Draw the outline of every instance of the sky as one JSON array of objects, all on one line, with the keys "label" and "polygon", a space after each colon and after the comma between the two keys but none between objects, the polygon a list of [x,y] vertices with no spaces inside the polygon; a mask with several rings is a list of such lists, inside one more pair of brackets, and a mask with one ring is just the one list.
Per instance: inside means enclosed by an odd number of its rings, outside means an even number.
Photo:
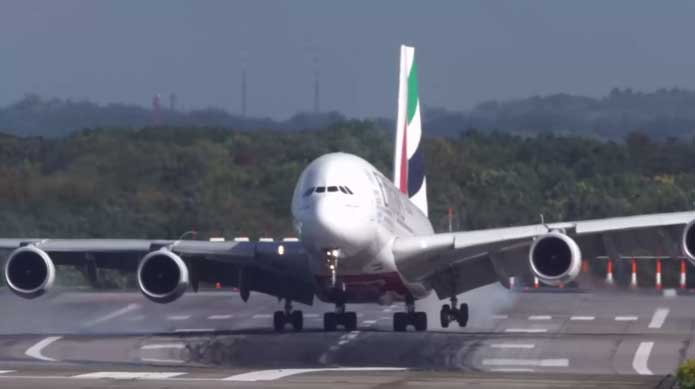
[{"label": "sky", "polygon": [[695,1],[658,2],[637,0],[431,1],[360,1],[296,0],[292,1],[70,0],[0,0],[0,107],[15,102],[29,92],[51,97],[94,100],[99,103],[120,102],[149,106],[153,95],[175,93],[184,109],[216,107],[239,113],[241,105],[241,71],[246,67],[248,80],[248,115],[285,119],[298,111],[309,111],[313,105],[313,76],[318,67],[322,110],[337,110],[351,117],[394,117],[396,108],[398,52],[402,42],[416,47],[421,102],[425,105],[460,110],[489,99],[509,99],[563,92],[591,96],[604,96],[615,86],[647,91],[663,87],[695,88]]}]

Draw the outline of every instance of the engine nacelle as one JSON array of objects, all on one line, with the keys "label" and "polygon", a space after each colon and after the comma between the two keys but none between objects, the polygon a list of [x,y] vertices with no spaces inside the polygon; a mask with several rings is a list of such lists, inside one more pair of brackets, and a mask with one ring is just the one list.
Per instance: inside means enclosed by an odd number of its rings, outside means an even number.
[{"label": "engine nacelle", "polygon": [[149,300],[159,303],[167,303],[175,300],[182,296],[188,287],[190,280],[188,267],[182,259],[176,254],[165,248],[151,252],[142,258],[139,264],[136,275],[139,289]]},{"label": "engine nacelle", "polygon": [[686,225],[683,231],[681,242],[682,249],[683,253],[687,256],[690,262],[695,264],[695,219]]},{"label": "engine nacelle", "polygon": [[556,286],[573,281],[579,274],[581,266],[581,252],[579,247],[573,239],[562,233],[554,231],[536,238],[531,247],[529,253],[529,260],[531,269],[534,275],[538,277],[541,281],[547,284]]},{"label": "engine nacelle", "polygon": [[40,296],[53,286],[55,279],[55,266],[47,253],[33,245],[28,245],[14,250],[7,258],[4,268],[4,272],[5,280],[10,290],[21,297],[28,298],[35,298]]}]

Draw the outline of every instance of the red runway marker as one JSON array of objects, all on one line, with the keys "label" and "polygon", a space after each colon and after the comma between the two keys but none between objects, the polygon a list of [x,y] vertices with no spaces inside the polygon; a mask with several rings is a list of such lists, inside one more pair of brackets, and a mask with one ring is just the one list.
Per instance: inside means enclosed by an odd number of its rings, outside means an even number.
[{"label": "red runway marker", "polygon": [[656,289],[661,289],[662,287],[661,267],[661,260],[659,259],[657,259],[656,266]]},{"label": "red runway marker", "polygon": [[612,260],[610,259],[608,259],[607,266],[606,283],[611,284],[613,284],[614,279],[613,279]]},{"label": "red runway marker", "polygon": [[679,282],[681,290],[686,288],[686,265],[685,260],[681,259],[680,264],[680,277]]},{"label": "red runway marker", "polygon": [[633,257],[631,261],[631,281],[630,286],[634,288],[638,287],[637,286],[637,266],[635,258]]}]

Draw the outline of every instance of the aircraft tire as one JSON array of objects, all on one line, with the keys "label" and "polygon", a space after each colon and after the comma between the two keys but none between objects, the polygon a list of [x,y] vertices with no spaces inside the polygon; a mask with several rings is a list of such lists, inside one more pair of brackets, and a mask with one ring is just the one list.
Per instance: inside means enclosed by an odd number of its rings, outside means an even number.
[{"label": "aircraft tire", "polygon": [[290,321],[292,325],[295,332],[299,332],[302,331],[303,327],[303,312],[300,310],[295,310],[297,311],[293,311],[290,315]]},{"label": "aircraft tire", "polygon": [[425,312],[415,312],[413,315],[413,323],[416,331],[420,332],[428,330],[427,329],[427,316]]},{"label": "aircraft tire", "polygon": [[329,312],[324,314],[324,331],[335,331],[337,327],[337,317],[336,313],[332,312]]},{"label": "aircraft tire", "polygon": [[396,332],[405,332],[408,320],[407,321],[408,318],[407,313],[403,312],[398,312],[393,314],[393,330]]},{"label": "aircraft tire", "polygon": [[357,316],[355,312],[345,312],[343,318],[344,326],[347,331],[352,331],[356,330],[357,326]]},{"label": "aircraft tire", "polygon": [[460,327],[466,327],[469,317],[469,308],[467,303],[462,303],[459,310],[457,314],[457,320]]},{"label": "aircraft tire", "polygon": [[443,305],[440,311],[440,323],[442,328],[448,328],[450,321],[451,310],[449,304],[444,304],[446,305]]},{"label": "aircraft tire", "polygon": [[273,326],[275,331],[278,332],[282,332],[284,329],[285,324],[286,320],[285,319],[285,315],[283,311],[276,311],[275,313],[274,311],[273,322]]}]

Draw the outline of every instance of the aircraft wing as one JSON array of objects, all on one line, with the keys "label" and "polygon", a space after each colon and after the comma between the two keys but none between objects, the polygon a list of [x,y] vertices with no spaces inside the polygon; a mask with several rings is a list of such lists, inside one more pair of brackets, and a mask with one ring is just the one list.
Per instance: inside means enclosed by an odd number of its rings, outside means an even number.
[{"label": "aircraft wing", "polygon": [[511,227],[437,234],[396,239],[393,249],[397,268],[408,281],[429,283],[441,299],[498,281],[508,286],[508,277],[529,273],[528,253],[534,239],[555,229],[573,238],[580,248],[583,259],[601,256],[616,258],[624,256],[682,257],[681,241],[684,227],[695,219],[695,212],[679,212],[601,219]]},{"label": "aircraft wing", "polygon": [[216,242],[189,240],[141,240],[119,239],[0,239],[0,252],[8,253],[24,245],[31,244],[46,252],[55,265],[73,266],[82,271],[93,284],[97,281],[89,276],[94,274],[93,269],[103,268],[120,270],[126,272],[135,272],[141,259],[149,252],[166,247],[181,257],[188,265],[194,290],[200,281],[214,283],[219,282],[223,285],[234,287],[246,287],[252,291],[256,291],[308,304],[313,303],[314,285],[308,269],[307,254],[300,242],[291,241],[265,242]]}]

